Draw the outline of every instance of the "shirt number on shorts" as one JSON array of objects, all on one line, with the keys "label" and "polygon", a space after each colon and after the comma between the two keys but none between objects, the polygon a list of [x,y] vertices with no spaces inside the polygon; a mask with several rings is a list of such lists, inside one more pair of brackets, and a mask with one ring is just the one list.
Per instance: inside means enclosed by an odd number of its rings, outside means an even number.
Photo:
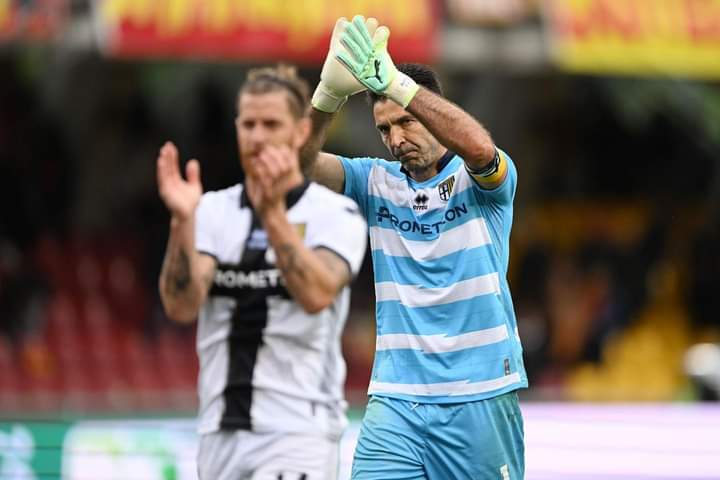
[{"label": "shirt number on shorts", "polygon": [[508,465],[506,464],[502,466],[501,465],[500,470],[501,480],[510,480],[509,469]]}]

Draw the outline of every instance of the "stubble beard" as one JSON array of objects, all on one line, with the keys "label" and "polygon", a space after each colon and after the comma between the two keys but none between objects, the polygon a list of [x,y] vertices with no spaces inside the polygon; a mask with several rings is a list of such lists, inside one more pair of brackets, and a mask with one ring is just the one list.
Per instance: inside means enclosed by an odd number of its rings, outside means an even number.
[{"label": "stubble beard", "polygon": [[432,163],[424,163],[418,159],[414,159],[403,163],[402,161],[401,163],[404,169],[409,172],[410,176],[414,179],[423,178],[427,177],[432,167]]}]

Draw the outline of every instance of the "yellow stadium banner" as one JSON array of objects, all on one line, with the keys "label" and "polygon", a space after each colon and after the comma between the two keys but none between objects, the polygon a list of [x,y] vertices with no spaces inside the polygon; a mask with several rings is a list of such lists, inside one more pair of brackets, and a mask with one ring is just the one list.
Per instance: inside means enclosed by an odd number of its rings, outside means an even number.
[{"label": "yellow stadium banner", "polygon": [[342,16],[350,18],[356,14],[375,17],[391,29],[390,51],[396,61],[433,61],[437,48],[437,33],[439,25],[437,0],[140,0],[93,0],[93,16],[97,34],[104,51],[108,55],[124,57],[189,57],[235,59],[254,61],[289,60],[304,63],[321,63],[327,51],[330,35],[336,19]]},{"label": "yellow stadium banner", "polygon": [[577,72],[608,74],[659,75],[705,78],[720,78],[720,0],[545,0],[545,16],[548,21],[554,59],[561,68]]}]

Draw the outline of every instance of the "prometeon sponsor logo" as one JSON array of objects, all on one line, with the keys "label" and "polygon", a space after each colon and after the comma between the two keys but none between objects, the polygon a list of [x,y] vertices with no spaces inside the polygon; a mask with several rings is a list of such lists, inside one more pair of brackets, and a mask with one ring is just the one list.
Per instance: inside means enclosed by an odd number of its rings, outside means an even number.
[{"label": "prometeon sponsor logo", "polygon": [[444,219],[434,223],[422,223],[412,220],[401,220],[395,215],[391,213],[387,207],[380,207],[376,214],[378,224],[383,224],[384,221],[389,221],[392,226],[397,230],[405,232],[419,232],[425,235],[434,234],[439,234],[441,225],[452,222],[469,213],[467,207],[464,202],[462,205],[452,207],[445,211],[443,215]]},{"label": "prometeon sponsor logo", "polygon": [[216,286],[227,288],[248,288],[255,289],[279,287],[282,283],[282,277],[279,269],[265,269],[246,272],[234,270],[219,270],[216,272],[214,282]]}]

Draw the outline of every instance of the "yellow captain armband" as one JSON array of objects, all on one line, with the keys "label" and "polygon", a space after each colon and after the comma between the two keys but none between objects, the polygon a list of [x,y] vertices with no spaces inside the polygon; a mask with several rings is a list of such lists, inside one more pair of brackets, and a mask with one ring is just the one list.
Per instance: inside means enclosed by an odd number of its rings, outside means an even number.
[{"label": "yellow captain armband", "polygon": [[494,158],[487,166],[482,169],[476,170],[465,164],[465,167],[468,172],[483,189],[491,190],[500,186],[506,178],[508,169],[507,160],[505,154],[496,149]]}]

